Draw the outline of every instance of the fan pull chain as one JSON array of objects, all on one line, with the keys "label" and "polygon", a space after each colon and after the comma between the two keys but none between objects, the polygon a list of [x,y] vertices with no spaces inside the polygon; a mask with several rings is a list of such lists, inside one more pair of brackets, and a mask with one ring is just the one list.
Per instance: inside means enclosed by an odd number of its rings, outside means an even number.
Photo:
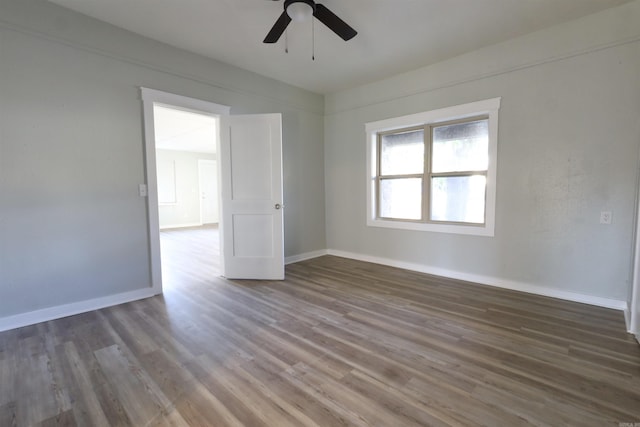
[{"label": "fan pull chain", "polygon": [[312,25],[312,61],[315,61],[315,29],[314,20],[312,17],[311,21]]},{"label": "fan pull chain", "polygon": [[289,54],[288,47],[288,32],[286,28],[285,30],[285,53]]}]

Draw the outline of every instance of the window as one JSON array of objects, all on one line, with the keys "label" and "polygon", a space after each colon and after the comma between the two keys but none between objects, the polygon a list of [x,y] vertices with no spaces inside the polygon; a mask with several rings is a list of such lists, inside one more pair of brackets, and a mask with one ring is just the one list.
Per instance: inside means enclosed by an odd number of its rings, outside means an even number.
[{"label": "window", "polygon": [[392,119],[367,124],[367,151],[369,162],[367,182],[368,190],[368,225],[375,226],[491,236],[494,232],[495,190],[497,142],[497,116],[500,98],[488,100]]}]

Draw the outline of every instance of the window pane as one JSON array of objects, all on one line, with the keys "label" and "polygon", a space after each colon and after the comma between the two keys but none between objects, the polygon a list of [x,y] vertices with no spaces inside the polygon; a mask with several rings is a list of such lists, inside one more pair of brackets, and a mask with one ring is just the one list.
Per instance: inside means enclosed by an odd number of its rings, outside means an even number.
[{"label": "window pane", "polygon": [[422,217],[422,179],[418,178],[405,178],[401,179],[383,179],[380,183],[380,216],[384,218],[390,218],[420,220]]},{"label": "window pane", "polygon": [[424,129],[419,130],[386,135],[381,136],[381,175],[394,175],[423,173],[424,167]]},{"label": "window pane", "polygon": [[436,221],[442,221],[474,223],[483,224],[485,219],[485,203],[486,177],[482,175],[473,175],[475,176],[451,177],[433,177],[431,184],[431,220]]},{"label": "window pane", "polygon": [[484,120],[433,127],[432,172],[475,171],[487,170],[488,166],[488,120]]}]

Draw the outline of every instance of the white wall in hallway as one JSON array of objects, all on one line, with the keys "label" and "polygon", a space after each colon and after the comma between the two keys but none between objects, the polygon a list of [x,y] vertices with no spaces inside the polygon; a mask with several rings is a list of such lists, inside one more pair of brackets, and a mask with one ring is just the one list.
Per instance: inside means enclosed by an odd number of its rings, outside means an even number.
[{"label": "white wall in hallway", "polygon": [[[198,160],[215,160],[217,156],[210,154],[168,150],[156,150],[156,157],[158,181],[158,194],[167,194],[165,200],[159,199],[159,220],[161,229],[193,226],[200,225],[200,198],[198,168]],[[169,202],[171,190],[173,185],[175,199]]]}]

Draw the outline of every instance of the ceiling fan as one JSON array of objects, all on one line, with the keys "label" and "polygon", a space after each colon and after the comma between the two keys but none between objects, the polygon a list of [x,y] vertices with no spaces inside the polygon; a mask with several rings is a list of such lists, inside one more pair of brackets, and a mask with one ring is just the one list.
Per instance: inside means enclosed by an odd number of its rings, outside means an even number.
[{"label": "ceiling fan", "polygon": [[263,41],[265,43],[276,43],[284,32],[291,21],[303,21],[312,16],[316,18],[345,41],[349,40],[355,36],[357,32],[322,4],[318,4],[312,0],[284,0],[284,10]]}]

